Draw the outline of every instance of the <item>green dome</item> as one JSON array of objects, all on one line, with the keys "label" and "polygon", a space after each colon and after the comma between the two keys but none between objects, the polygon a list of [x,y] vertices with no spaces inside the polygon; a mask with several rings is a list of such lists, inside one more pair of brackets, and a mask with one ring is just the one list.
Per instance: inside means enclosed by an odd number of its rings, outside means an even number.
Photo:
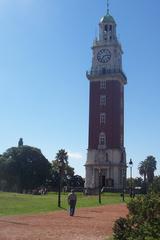
[{"label": "green dome", "polygon": [[101,22],[114,22],[115,24],[115,21],[113,17],[111,15],[107,14],[103,17],[102,16]]}]

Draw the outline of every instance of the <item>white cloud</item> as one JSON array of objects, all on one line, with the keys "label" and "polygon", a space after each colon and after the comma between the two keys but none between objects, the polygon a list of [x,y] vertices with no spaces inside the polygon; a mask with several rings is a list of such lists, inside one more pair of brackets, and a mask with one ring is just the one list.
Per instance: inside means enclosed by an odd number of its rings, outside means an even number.
[{"label": "white cloud", "polygon": [[69,150],[68,155],[70,158],[79,159],[83,159],[83,157],[80,153],[76,152],[72,152],[70,151]]}]

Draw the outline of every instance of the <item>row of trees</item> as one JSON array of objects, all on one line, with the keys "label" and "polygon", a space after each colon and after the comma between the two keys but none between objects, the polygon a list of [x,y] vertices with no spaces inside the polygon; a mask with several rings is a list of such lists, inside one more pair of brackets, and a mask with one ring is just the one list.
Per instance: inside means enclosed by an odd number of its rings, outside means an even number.
[{"label": "row of trees", "polygon": [[62,182],[62,186],[75,187],[84,187],[84,181],[82,177],[74,174],[74,168],[70,167],[68,163],[68,156],[67,152],[63,149],[59,150],[55,158],[56,159],[51,162],[50,163],[42,153],[40,149],[34,147],[23,145],[23,141],[21,138],[18,143],[18,147],[12,147],[6,150],[0,157],[0,190],[9,191],[13,191],[21,193],[25,191],[25,192],[29,192],[35,189],[42,187],[46,187],[51,189],[56,189],[59,183],[59,165],[58,167],[59,161],[63,160],[64,164],[63,165]]},{"label": "row of trees", "polygon": [[144,177],[144,182],[148,182],[150,185],[153,181],[154,177],[154,173],[156,169],[156,166],[157,162],[155,158],[156,157],[150,156],[148,156],[145,160],[140,162],[139,166],[138,170],[139,168],[139,171],[140,175]]},{"label": "row of trees", "polygon": [[[145,193],[147,192],[149,188],[154,186],[158,184],[155,184],[156,181],[158,181],[159,177],[155,177],[155,175],[154,173],[156,169],[157,162],[154,156],[148,156],[145,160],[140,162],[139,167],[138,166],[139,174],[144,178],[139,177],[131,179],[127,179],[127,186],[129,186],[133,185],[135,187],[140,187],[143,191]],[[132,184],[131,182],[132,180]]]},{"label": "row of trees", "polygon": [[133,199],[127,204],[128,210],[128,215],[124,218],[121,217],[115,221],[113,229],[113,239],[116,240],[156,240],[160,239],[160,176],[153,176],[156,169],[156,163],[157,165],[156,159],[152,156],[148,156],[144,161],[140,162],[139,167],[139,173],[144,178],[137,178],[133,179],[133,183],[134,187],[139,187],[139,186],[143,189],[146,194],[144,195],[140,195]]},{"label": "row of trees", "polygon": [[[54,160],[51,162],[48,161],[42,153],[40,149],[31,146],[23,145],[23,139],[21,138],[18,143],[18,147],[12,147],[6,150],[7,151],[0,156],[0,190],[13,191],[20,192],[27,191],[43,186],[51,189],[55,189],[58,187],[60,174],[62,175],[62,186],[71,187],[84,187],[84,179],[80,176],[74,174],[74,168],[70,167],[68,161],[68,156],[67,152],[63,149],[59,150],[56,155]],[[139,167],[139,173],[144,178],[138,178],[132,179],[132,184],[130,179],[127,180],[128,182],[127,186],[141,187],[145,193],[150,186],[152,186],[152,188],[159,189],[160,187],[158,188],[160,181],[159,177],[154,177],[154,173],[156,169],[156,159],[152,156],[148,156],[144,161],[140,162]],[[59,163],[63,163],[60,169]]]}]

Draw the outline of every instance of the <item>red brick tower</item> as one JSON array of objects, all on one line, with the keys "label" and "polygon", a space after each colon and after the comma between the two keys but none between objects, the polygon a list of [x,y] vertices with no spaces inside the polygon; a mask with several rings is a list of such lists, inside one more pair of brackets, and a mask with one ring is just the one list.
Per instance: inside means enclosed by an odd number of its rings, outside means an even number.
[{"label": "red brick tower", "polygon": [[91,71],[87,72],[87,77],[90,82],[89,120],[89,131],[88,152],[86,164],[86,188],[91,192],[95,192],[99,186],[117,189],[122,189],[126,172],[126,160],[124,144],[124,86],[127,82],[127,79],[122,69],[122,56],[123,52],[116,35],[116,23],[113,17],[110,15],[108,10],[106,15],[100,20],[99,27],[99,37],[94,41],[92,49],[93,53]]}]

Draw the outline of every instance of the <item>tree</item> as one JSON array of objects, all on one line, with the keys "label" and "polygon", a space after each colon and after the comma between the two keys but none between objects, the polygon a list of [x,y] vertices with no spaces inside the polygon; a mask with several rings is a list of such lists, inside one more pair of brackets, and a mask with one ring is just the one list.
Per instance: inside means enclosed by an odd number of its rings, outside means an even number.
[{"label": "tree", "polygon": [[151,192],[160,193],[160,176],[155,176],[153,180],[152,184],[150,188]]},{"label": "tree", "polygon": [[134,186],[137,187],[142,187],[143,185],[143,179],[140,177],[136,177],[134,180]]},{"label": "tree", "polygon": [[146,159],[139,164],[139,172],[141,176],[144,176],[144,182],[152,183],[154,178],[154,172],[156,169],[156,163],[157,163],[155,159],[156,158],[152,156],[148,156]]},{"label": "tree", "polygon": [[155,157],[151,156],[148,156],[146,160],[148,164],[147,173],[147,178],[149,183],[152,183],[154,178],[154,173],[156,169],[156,165],[157,163]]},{"label": "tree", "polygon": [[[1,191],[7,190],[7,185],[8,185],[6,180],[7,176],[6,175],[6,170],[5,172],[7,164],[3,156],[1,154],[0,156],[0,190],[3,190]],[[11,181],[11,178],[10,179]]]},{"label": "tree", "polygon": [[13,188],[15,186],[18,192],[22,192],[24,190],[31,190],[35,188],[39,187],[45,184],[46,183],[46,179],[49,177],[51,165],[41,152],[40,149],[29,146],[23,146],[19,147],[14,147],[10,148],[2,155],[0,163],[0,169],[2,166],[3,172],[3,174],[1,174],[1,179],[6,180],[8,185],[9,189]]},{"label": "tree", "polygon": [[68,153],[63,149],[62,149],[57,152],[55,160],[58,162],[60,162],[66,165],[68,165]]},{"label": "tree", "polygon": [[56,155],[55,160],[52,161],[52,186],[56,187],[58,186],[59,176],[59,171],[61,167],[61,174],[63,177],[62,185],[68,185],[70,178],[74,176],[74,168],[70,167],[68,163],[68,153],[63,149],[60,149]]},{"label": "tree", "polygon": [[23,146],[23,138],[20,138],[18,142],[18,147],[19,147]]},{"label": "tree", "polygon": [[144,177],[144,182],[146,182],[147,172],[147,166],[148,168],[147,163],[146,161],[141,161],[138,168],[139,172],[140,175]]},{"label": "tree", "polygon": [[131,182],[132,180],[132,185],[134,188],[138,187],[142,188],[143,186],[143,179],[140,177],[135,177],[137,178],[134,178],[130,179],[132,178],[127,178],[126,180],[126,184],[128,188],[131,186]]},{"label": "tree", "polygon": [[78,188],[83,188],[84,186],[84,180],[81,176],[77,175],[75,175],[70,179],[69,183],[71,187]]}]

